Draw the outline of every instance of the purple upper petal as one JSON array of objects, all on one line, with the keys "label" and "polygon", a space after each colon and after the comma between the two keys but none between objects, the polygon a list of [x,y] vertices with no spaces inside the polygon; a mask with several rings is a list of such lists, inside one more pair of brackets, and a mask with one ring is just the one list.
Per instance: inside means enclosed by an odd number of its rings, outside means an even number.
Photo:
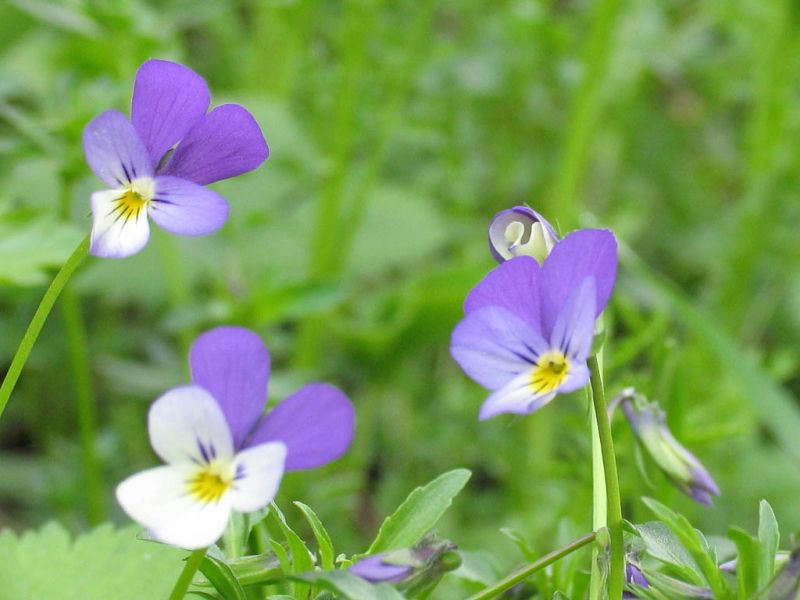
[{"label": "purple upper petal", "polygon": [[551,336],[551,345],[561,350],[572,361],[585,361],[590,353],[594,337],[596,292],[593,277],[587,277],[571,294],[556,321]]},{"label": "purple upper petal", "polygon": [[305,386],[288,397],[267,414],[248,441],[249,446],[271,441],[282,441],[288,450],[285,467],[287,471],[308,469],[320,466],[339,458],[349,447],[353,438],[355,422],[354,408],[344,393],[332,385],[321,383],[313,383]]},{"label": "purple upper petal", "polygon": [[164,174],[177,176],[203,185],[251,171],[264,162],[269,154],[268,147],[258,124],[247,110],[237,104],[228,104],[217,107],[204,117],[186,136],[180,143],[164,169]]},{"label": "purple upper petal", "polygon": [[451,354],[467,375],[488,389],[495,390],[504,386],[512,379],[522,373],[530,371],[538,356],[549,349],[547,342],[526,323],[505,308],[496,306],[487,306],[468,314],[457,326],[453,332],[451,340]]},{"label": "purple upper petal", "polygon": [[160,176],[155,178],[155,191],[149,211],[149,215],[161,227],[172,233],[190,236],[204,235],[215,231],[225,223],[229,210],[227,201],[220,195],[205,187],[177,177]]},{"label": "purple upper petal", "polygon": [[[615,282],[617,266],[617,242],[609,230],[581,229],[570,234],[556,245],[543,265],[541,276],[541,311],[544,334],[548,335],[552,330],[558,316],[568,299],[587,277],[593,277],[595,282],[597,298],[595,307],[596,317],[604,310],[610,298]],[[508,262],[514,263],[518,258]]]},{"label": "purple upper petal", "polygon": [[86,125],[83,132],[83,143],[86,160],[93,172],[108,185],[116,188],[124,186],[134,179],[152,176],[154,167],[145,147],[128,118],[117,111],[106,111],[95,118]]},{"label": "purple upper petal", "polygon": [[515,314],[537,331],[542,331],[541,326],[539,293],[541,270],[537,261],[533,257],[519,256],[502,263],[486,275],[483,280],[474,287],[467,296],[464,309],[467,314],[484,307],[491,306],[502,307]]},{"label": "purple upper petal", "polygon": [[209,391],[219,404],[229,424],[236,448],[240,448],[260,416],[266,400],[267,386],[270,370],[270,358],[266,347],[255,333],[241,327],[218,327],[199,336],[192,346],[190,353],[190,362],[193,382]]},{"label": "purple upper petal", "polygon": [[166,152],[186,135],[188,131],[202,119],[208,109],[211,95],[203,78],[189,68],[179,64],[162,60],[147,60],[137,71],[131,105],[131,120],[150,154],[153,164],[157,165]]}]

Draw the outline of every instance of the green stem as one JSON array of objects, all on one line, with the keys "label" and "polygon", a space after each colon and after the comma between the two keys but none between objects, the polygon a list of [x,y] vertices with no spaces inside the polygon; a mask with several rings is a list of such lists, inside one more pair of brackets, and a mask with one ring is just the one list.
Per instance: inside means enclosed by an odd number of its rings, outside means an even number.
[{"label": "green stem", "polygon": [[[591,416],[592,479],[593,489],[593,515],[592,528],[597,531],[607,526],[607,495],[605,481],[605,477],[599,431],[596,415],[592,409]],[[605,583],[605,573],[598,560],[600,552],[605,551],[596,544],[593,548],[589,600],[596,600],[602,597]],[[593,397],[591,387],[586,387],[586,393],[590,406],[593,406]]]},{"label": "green stem", "polygon": [[95,525],[101,523],[105,517],[104,499],[102,474],[96,452],[96,411],[91,379],[91,373],[84,320],[81,311],[80,300],[72,287],[68,285],[62,294],[62,310],[74,383],[79,434],[82,456],[88,516],[90,524]]},{"label": "green stem", "polygon": [[56,300],[76,269],[88,254],[89,244],[89,235],[78,246],[56,275],[39,305],[24,335],[0,388],[0,415],[1,417],[22,370],[50,312]]},{"label": "green stem", "polygon": [[619,600],[622,596],[624,580],[624,554],[621,505],[617,470],[610,422],[608,417],[601,372],[596,355],[589,359],[588,364],[591,374],[591,387],[595,417],[597,422],[605,479],[607,507],[607,526],[609,534],[610,548],[610,561],[608,581],[609,600]]},{"label": "green stem", "polygon": [[206,547],[198,550],[193,551],[186,560],[184,567],[178,578],[168,599],[169,600],[182,600],[191,585],[193,578],[204,558],[207,550]]},{"label": "green stem", "polygon": [[595,538],[596,534],[591,532],[575,540],[569,544],[559,549],[553,551],[513,573],[491,586],[468,598],[468,600],[487,600],[495,597],[506,591],[533,574],[562,558],[592,542]]}]

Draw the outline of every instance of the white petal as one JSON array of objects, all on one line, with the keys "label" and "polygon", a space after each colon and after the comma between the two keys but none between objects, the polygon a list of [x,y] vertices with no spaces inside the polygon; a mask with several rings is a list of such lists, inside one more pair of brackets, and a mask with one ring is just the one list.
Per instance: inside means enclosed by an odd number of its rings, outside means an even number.
[{"label": "white petal", "polygon": [[539,394],[533,392],[531,384],[532,370],[514,378],[506,385],[489,396],[481,407],[479,417],[482,421],[502,413],[529,414],[549,403],[556,396],[556,390]]},{"label": "white petal", "polygon": [[116,496],[121,506],[130,517],[148,529],[155,538],[165,543],[192,550],[206,547],[217,541],[223,533],[231,513],[231,503],[230,494],[226,494],[216,502],[200,502],[187,491],[187,482],[198,469],[192,465],[168,465],[144,471],[126,479],[116,488]]},{"label": "white petal", "polygon": [[229,427],[220,407],[208,391],[198,386],[188,385],[171,389],[157,399],[150,408],[148,419],[148,428],[151,444],[156,453],[167,463],[209,463],[216,459],[226,461],[232,460],[234,455],[232,436]]},{"label": "white petal", "polygon": [[565,380],[557,390],[558,393],[568,393],[584,387],[589,383],[590,375],[588,368],[585,362],[577,362],[569,358],[569,371]]},{"label": "white petal", "polygon": [[270,442],[252,447],[237,454],[235,459],[236,471],[234,483],[230,494],[232,506],[234,510],[247,513],[261,509],[271,501],[277,492],[284,470],[284,464],[287,452],[286,446],[280,442]]},{"label": "white petal", "polygon": [[122,215],[118,209],[118,200],[128,190],[122,189],[94,192],[91,197],[91,204],[93,216],[93,223],[90,250],[93,255],[108,258],[121,258],[135,254],[145,246],[149,237],[149,225],[145,208],[134,215]]}]

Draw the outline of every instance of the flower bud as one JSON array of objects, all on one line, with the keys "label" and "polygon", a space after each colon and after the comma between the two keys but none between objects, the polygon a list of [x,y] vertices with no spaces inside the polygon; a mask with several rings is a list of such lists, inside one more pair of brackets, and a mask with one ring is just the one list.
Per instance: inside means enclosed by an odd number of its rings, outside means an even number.
[{"label": "flower bud", "polygon": [[708,506],[712,504],[711,496],[720,496],[720,491],[713,479],[697,458],[675,439],[666,423],[666,415],[656,402],[648,402],[646,398],[628,388],[613,402],[620,405],[636,435],[648,453],[675,485],[698,502]]},{"label": "flower bud", "polygon": [[496,214],[489,227],[489,243],[492,254],[498,262],[503,262],[517,256],[525,255],[533,257],[541,264],[558,241],[558,237],[550,224],[537,212],[526,206],[517,206]]},{"label": "flower bud", "polygon": [[[629,561],[626,561],[626,583],[633,584],[645,588],[649,588],[651,585],[638,566]],[[625,591],[623,594],[623,599],[633,599],[638,598],[633,592]]]},{"label": "flower bud", "polygon": [[461,562],[453,544],[446,540],[441,540],[432,535],[428,535],[413,548],[393,550],[365,557],[352,565],[349,571],[372,583],[384,582],[397,584],[406,583],[410,586],[418,587],[436,583],[444,573],[457,568]]}]

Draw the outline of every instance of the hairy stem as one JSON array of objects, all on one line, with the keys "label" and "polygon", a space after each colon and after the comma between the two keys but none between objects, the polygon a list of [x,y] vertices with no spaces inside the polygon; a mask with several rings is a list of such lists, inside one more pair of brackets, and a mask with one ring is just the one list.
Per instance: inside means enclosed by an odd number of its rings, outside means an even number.
[{"label": "hairy stem", "polygon": [[24,335],[0,388],[0,417],[4,411],[22,370],[39,335],[58,297],[74,272],[88,254],[89,244],[89,235],[78,246],[56,275],[39,305]]},{"label": "hairy stem", "polygon": [[608,590],[610,600],[619,600],[622,596],[622,592],[624,581],[624,555],[621,506],[618,477],[611,429],[605,399],[601,372],[596,356],[592,356],[588,362],[591,374],[591,384],[594,412],[598,428],[605,482],[607,510],[607,526],[609,534],[610,550],[610,560],[608,578]]},{"label": "hairy stem", "polygon": [[468,598],[468,600],[487,600],[495,597],[508,590],[528,577],[560,559],[576,551],[590,543],[595,539],[596,534],[591,532],[575,540],[569,544],[559,549],[553,551],[513,573],[491,586]]}]

